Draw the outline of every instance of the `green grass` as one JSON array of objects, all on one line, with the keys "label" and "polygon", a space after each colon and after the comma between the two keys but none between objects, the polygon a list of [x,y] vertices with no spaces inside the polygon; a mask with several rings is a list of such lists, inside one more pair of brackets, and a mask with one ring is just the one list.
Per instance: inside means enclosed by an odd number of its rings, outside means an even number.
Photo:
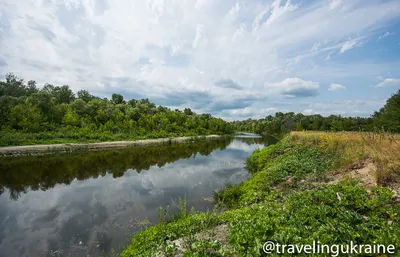
[{"label": "green grass", "polygon": [[147,133],[142,133],[138,134],[134,133],[114,133],[110,131],[92,131],[84,129],[68,129],[64,128],[58,131],[47,131],[34,133],[14,131],[0,131],[0,146],[12,146],[27,145],[50,144],[73,143],[84,143],[107,142],[112,141],[135,140],[175,137],[184,137],[182,136],[195,137],[200,136],[200,138],[196,138],[196,140],[201,140],[203,136],[207,135],[216,134],[211,131],[204,131],[201,135],[193,131],[187,132],[178,132],[180,133],[161,131],[151,131]]},{"label": "green grass", "polygon": [[[340,184],[327,186],[325,183],[327,171],[348,166],[351,155],[348,150],[353,149],[353,142],[346,141],[322,140],[315,138],[304,139],[299,135],[287,137],[276,144],[254,152],[247,162],[247,167],[252,175],[248,180],[236,185],[228,185],[213,195],[217,204],[228,209],[221,213],[189,213],[171,222],[163,222],[140,232],[132,238],[131,245],[122,252],[121,257],[136,256],[153,256],[157,253],[164,253],[158,256],[174,256],[178,250],[170,241],[180,238],[184,239],[186,247],[182,252],[183,256],[266,256],[262,250],[263,243],[270,240],[284,244],[310,244],[314,241],[318,241],[322,244],[345,244],[352,241],[356,244],[372,244],[376,242],[380,244],[400,246],[400,204],[392,201],[393,192],[389,189],[381,186],[374,187],[367,191],[356,179],[348,179]],[[212,237],[205,240],[196,233],[223,223],[228,224],[227,241],[217,237]],[[353,161],[359,161],[369,157],[364,154],[353,153],[360,158]],[[280,256],[293,256],[289,254]]]}]

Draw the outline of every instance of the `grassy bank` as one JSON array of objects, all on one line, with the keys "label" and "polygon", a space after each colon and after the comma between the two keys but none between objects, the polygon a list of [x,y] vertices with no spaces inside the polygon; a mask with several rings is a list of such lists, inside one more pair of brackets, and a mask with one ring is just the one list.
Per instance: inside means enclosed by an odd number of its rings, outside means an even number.
[{"label": "grassy bank", "polygon": [[77,143],[87,143],[108,142],[130,140],[139,140],[163,138],[184,137],[192,137],[204,135],[221,134],[223,133],[213,133],[213,131],[203,130],[200,132],[191,131],[185,132],[180,132],[150,131],[147,133],[115,133],[111,131],[92,131],[88,129],[63,128],[58,131],[52,131],[36,132],[34,133],[10,130],[11,131],[0,131],[0,146],[12,146],[31,145],[54,144]]},{"label": "grassy bank", "polygon": [[168,138],[163,138],[139,140],[117,141],[93,143],[51,144],[26,145],[24,146],[14,146],[0,147],[0,157],[31,155],[47,155],[78,152],[110,149],[140,146],[163,145],[169,145],[179,143],[189,143],[229,137],[229,135],[209,135],[205,136],[178,137]]},{"label": "grassy bank", "polygon": [[[132,238],[131,243],[120,256],[177,256],[181,254],[185,256],[265,256],[262,249],[263,243],[270,240],[284,244],[311,244],[314,240],[324,244],[346,244],[352,241],[356,244],[379,244],[400,246],[400,205],[399,201],[400,163],[400,139],[398,135],[382,134],[297,132],[291,134],[276,144],[254,152],[247,162],[247,166],[252,175],[248,180],[238,185],[231,185],[214,194],[214,198],[218,205],[224,207],[225,212],[196,213],[187,211],[185,206],[181,206],[181,216],[170,221],[163,216],[160,223],[143,230]],[[364,256],[377,256],[367,252]],[[292,254],[281,254],[278,256],[292,256]]]}]

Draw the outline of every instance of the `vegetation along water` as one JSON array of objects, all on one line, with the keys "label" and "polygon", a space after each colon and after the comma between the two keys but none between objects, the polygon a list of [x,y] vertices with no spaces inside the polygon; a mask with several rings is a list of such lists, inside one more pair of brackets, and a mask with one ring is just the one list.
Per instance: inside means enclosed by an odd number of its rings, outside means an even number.
[{"label": "vegetation along water", "polygon": [[[191,109],[175,110],[153,104],[147,99],[125,101],[122,95],[115,94],[109,99],[96,97],[85,91],[79,91],[76,96],[68,86],[46,85],[38,90],[34,81],[26,82],[9,73],[0,85],[0,146],[9,146],[62,143],[95,142],[185,136],[219,135],[208,140],[148,146],[139,146],[89,152],[65,152],[52,155],[15,157],[2,155],[0,165],[0,256],[84,256],[115,255],[124,257],[159,256],[264,256],[263,243],[269,240],[283,244],[303,244],[318,241],[324,244],[345,244],[351,241],[360,244],[377,243],[396,246],[395,256],[399,256],[400,234],[400,135],[400,91],[390,97],[381,109],[368,118],[312,115],[279,112],[261,119],[228,122],[207,114],[196,114]],[[366,253],[360,256],[376,256]]]},{"label": "vegetation along water", "polygon": [[236,183],[245,179],[248,173],[244,168],[246,158],[250,156],[253,150],[264,148],[265,141],[259,137],[223,137],[193,142],[168,145],[141,146],[80,153],[66,153],[54,155],[13,157],[3,157],[0,162],[0,257],[19,256],[23,257],[40,256],[102,256],[103,253],[120,252],[122,246],[127,245],[130,237],[145,225],[158,223],[159,208],[169,206],[171,214],[177,211],[178,199],[187,199],[187,207],[193,207],[197,210],[213,210],[213,204],[204,199],[212,198],[212,192],[224,186],[225,182]]}]

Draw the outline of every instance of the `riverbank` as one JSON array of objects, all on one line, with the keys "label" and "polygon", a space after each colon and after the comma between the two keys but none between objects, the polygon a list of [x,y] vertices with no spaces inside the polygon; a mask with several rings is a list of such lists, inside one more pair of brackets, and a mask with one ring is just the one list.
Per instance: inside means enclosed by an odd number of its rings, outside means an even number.
[{"label": "riverbank", "polygon": [[[400,246],[400,173],[400,137],[394,134],[298,132],[291,134],[276,144],[254,152],[247,162],[247,167],[252,175],[248,180],[237,185],[230,185],[214,194],[214,199],[218,205],[228,209],[223,212],[189,212],[182,203],[180,214],[171,219],[167,212],[160,211],[160,223],[150,227],[146,227],[132,238],[131,243],[122,253],[121,257],[136,256],[223,256],[264,256],[263,244],[270,240],[282,244],[311,244],[316,240],[322,245],[347,244],[351,241],[355,244],[377,244],[396,247]],[[363,252],[367,255],[377,256],[378,252]],[[321,256],[331,256],[334,252],[326,253]],[[293,256],[290,252],[281,256]]]},{"label": "riverbank", "polygon": [[14,146],[0,147],[0,156],[16,156],[34,154],[44,154],[62,152],[83,151],[98,150],[114,148],[121,148],[131,146],[157,145],[164,144],[181,143],[191,141],[218,138],[223,137],[220,135],[208,135],[206,136],[195,136],[185,137],[165,138],[151,139],[128,141],[101,142],[97,143],[90,143],[52,144],[36,145],[18,146]]}]

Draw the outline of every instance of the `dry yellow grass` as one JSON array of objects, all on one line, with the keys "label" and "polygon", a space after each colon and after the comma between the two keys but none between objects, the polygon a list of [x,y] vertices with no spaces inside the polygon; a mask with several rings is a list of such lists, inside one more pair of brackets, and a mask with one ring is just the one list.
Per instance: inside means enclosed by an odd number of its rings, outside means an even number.
[{"label": "dry yellow grass", "polygon": [[290,137],[297,142],[307,144],[317,144],[327,149],[337,151],[340,155],[341,159],[338,163],[339,167],[345,169],[351,166],[358,165],[366,160],[370,160],[376,165],[376,182],[380,185],[389,186],[400,183],[400,134],[364,132],[320,132],[308,131],[306,132],[291,132]]}]

